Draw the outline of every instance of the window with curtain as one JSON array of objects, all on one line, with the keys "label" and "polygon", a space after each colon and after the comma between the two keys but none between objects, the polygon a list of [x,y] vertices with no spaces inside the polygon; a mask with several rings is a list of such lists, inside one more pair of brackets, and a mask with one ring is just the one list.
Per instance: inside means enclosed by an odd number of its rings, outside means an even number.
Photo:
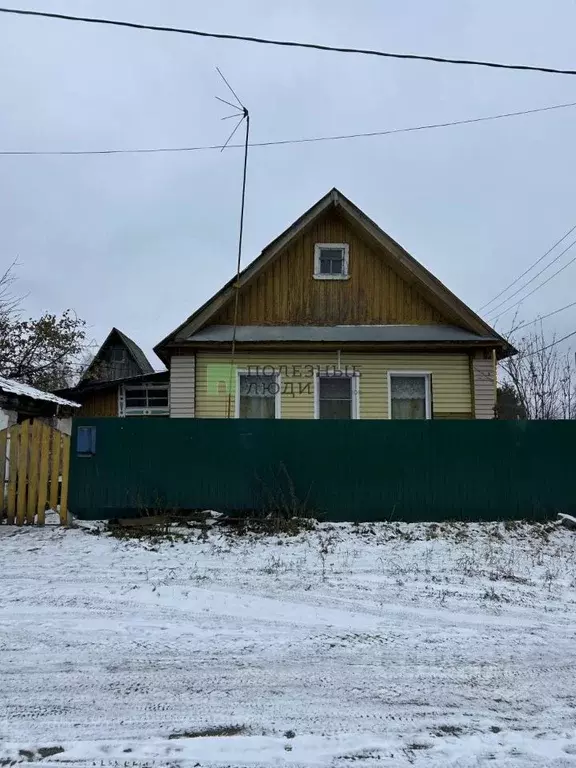
[{"label": "window with curtain", "polygon": [[317,382],[318,390],[318,418],[323,419],[350,419],[354,418],[353,398],[353,378],[349,376],[335,377],[330,376],[326,377],[319,377]]},{"label": "window with curtain", "polygon": [[239,373],[239,405],[238,414],[240,418],[264,418],[273,419],[277,417],[277,400],[276,396],[279,390],[279,385],[276,375],[251,375]]},{"label": "window with curtain", "polygon": [[424,419],[429,418],[430,409],[428,399],[428,376],[424,374],[420,375],[406,375],[392,374],[390,378],[391,419]]}]

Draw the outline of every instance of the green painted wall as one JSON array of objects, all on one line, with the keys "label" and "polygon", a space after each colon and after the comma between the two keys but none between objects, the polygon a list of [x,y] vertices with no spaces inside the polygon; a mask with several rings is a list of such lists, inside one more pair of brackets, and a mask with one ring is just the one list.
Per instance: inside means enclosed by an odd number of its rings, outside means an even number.
[{"label": "green painted wall", "polygon": [[[182,509],[251,510],[289,504],[293,496],[327,520],[398,520],[427,521],[458,518],[473,520],[507,518],[543,518],[561,511],[576,515],[576,422],[478,421],[355,421],[111,418],[75,419],[72,438],[70,510],[81,519],[105,519],[138,515],[143,511]],[[79,426],[93,426],[96,430],[95,456],[77,456],[76,439]]]}]

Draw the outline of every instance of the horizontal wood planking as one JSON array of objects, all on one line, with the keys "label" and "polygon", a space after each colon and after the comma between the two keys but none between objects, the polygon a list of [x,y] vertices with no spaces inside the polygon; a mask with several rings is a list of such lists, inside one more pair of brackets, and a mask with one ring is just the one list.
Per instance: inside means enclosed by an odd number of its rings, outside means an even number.
[{"label": "horizontal wood planking", "polygon": [[[355,228],[335,212],[328,212],[274,260],[262,274],[241,290],[239,298],[238,325],[276,325],[289,324],[302,325],[345,324],[444,324],[453,322],[440,314],[423,296],[416,287],[402,278],[389,266],[390,256],[382,252],[358,234]],[[318,243],[349,243],[349,278],[345,280],[314,280],[314,244]],[[212,319],[211,324],[232,324],[234,315],[232,300]]]},{"label": "horizontal wood planking", "polygon": [[176,355],[171,358],[170,365],[170,417],[175,418],[190,418],[195,416],[195,355]]},{"label": "horizontal wood planking", "polygon": [[493,419],[495,415],[494,411],[496,403],[495,396],[495,384],[494,363],[492,359],[484,359],[480,356],[473,360],[474,384],[475,419]]},{"label": "horizontal wood planking", "polygon": [[[360,373],[359,389],[360,395],[360,418],[369,419],[388,418],[388,392],[387,371],[429,371],[432,375],[433,415],[451,414],[456,418],[469,416],[472,409],[469,370],[469,359],[466,353],[440,354],[409,354],[361,353],[342,351],[340,362],[341,368],[356,366]],[[227,391],[229,376],[226,372],[230,353],[208,353],[198,352],[196,358],[196,416],[200,418],[227,417]],[[290,366],[299,365],[338,365],[338,353],[321,352],[315,353],[247,352],[237,351],[234,366],[241,369],[251,366]],[[281,383],[312,383],[311,392],[293,396],[282,394],[282,418],[314,418],[313,378],[295,378],[284,375]],[[222,385],[218,386],[218,370],[222,374]],[[235,389],[235,375],[232,379],[232,395]],[[189,388],[194,385],[189,379]]]}]

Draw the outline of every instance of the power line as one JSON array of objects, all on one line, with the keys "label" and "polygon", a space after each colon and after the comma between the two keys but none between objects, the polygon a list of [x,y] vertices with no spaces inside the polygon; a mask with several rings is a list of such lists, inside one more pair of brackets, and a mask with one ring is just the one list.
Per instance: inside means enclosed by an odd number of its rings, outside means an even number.
[{"label": "power line", "polygon": [[[555,277],[562,272],[576,260],[576,256],[566,264],[537,286],[531,291],[523,297],[520,300],[498,314],[491,322],[495,323],[501,316],[508,313],[512,309],[520,304],[542,287],[551,281]],[[575,241],[569,247],[573,246]]]},{"label": "power line", "polygon": [[175,33],[210,38],[247,42],[275,46],[310,49],[322,51],[373,56],[406,60],[415,60],[449,64],[475,66],[511,70],[532,71],[553,74],[576,75],[576,70],[556,68],[545,66],[507,64],[481,60],[460,59],[427,55],[387,52],[379,50],[333,46],[322,44],[282,40],[222,33],[218,33],[168,26],[146,24],[102,18],[86,17],[67,14],[8,8],[0,8],[0,12],[10,14],[115,26],[143,30]]},{"label": "power line", "polygon": [[[564,240],[576,229],[576,224],[575,224],[557,241],[541,256],[520,275],[513,280],[510,284],[503,289],[490,300],[480,307],[478,311],[481,311],[491,304],[526,275],[545,258]],[[509,296],[505,301],[513,297]]]},{"label": "power line", "polygon": [[543,347],[530,352],[518,355],[522,358],[529,357],[547,350],[576,335],[576,330],[561,338]]},{"label": "power line", "polygon": [[[496,314],[499,308],[521,292],[545,271],[555,263],[568,251],[576,244],[576,240],[574,240],[550,262],[519,288],[490,310],[489,315]],[[571,231],[576,228],[576,224]]]},{"label": "power line", "polygon": [[576,301],[571,303],[542,316],[539,316],[533,320],[526,322],[512,328],[509,335],[523,328],[534,324],[548,318],[556,315],[572,307],[576,306]]},{"label": "power line", "polygon": [[[354,139],[383,136],[443,128],[477,123],[533,114],[572,107],[576,107],[576,101],[555,105],[518,111],[445,122],[441,123],[434,123],[400,128],[351,134],[311,137],[260,142],[250,142],[249,147],[262,147]],[[190,152],[208,150],[222,150],[224,145],[206,145],[202,146],[167,147],[120,149],[82,150],[26,150],[0,151],[0,156],[12,156],[89,155],[167,153]],[[244,143],[239,144],[228,144],[228,148],[244,148]]]}]

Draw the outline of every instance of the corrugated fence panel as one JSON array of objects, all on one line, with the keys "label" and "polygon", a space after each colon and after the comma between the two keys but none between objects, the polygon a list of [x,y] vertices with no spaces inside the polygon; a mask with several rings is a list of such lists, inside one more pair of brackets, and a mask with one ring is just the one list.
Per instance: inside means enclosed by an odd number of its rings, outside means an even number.
[{"label": "corrugated fence panel", "polygon": [[[72,440],[69,509],[81,519],[107,519],[176,510],[209,509],[236,511],[287,509],[306,504],[310,510],[330,520],[414,520],[528,518],[541,519],[561,511],[576,514],[576,494],[572,479],[576,448],[576,421],[543,422],[509,421],[350,421],[129,418],[125,419],[75,419]],[[95,455],[78,455],[76,442],[79,428],[89,426],[96,430]]]}]

